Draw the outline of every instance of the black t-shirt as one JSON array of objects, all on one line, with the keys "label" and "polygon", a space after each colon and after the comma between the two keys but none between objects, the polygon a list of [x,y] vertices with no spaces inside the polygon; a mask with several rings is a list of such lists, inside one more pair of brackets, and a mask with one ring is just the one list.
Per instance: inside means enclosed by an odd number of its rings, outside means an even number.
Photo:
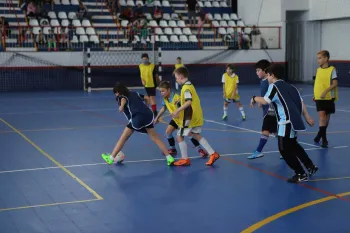
[{"label": "black t-shirt", "polygon": [[196,9],[197,0],[187,0],[186,3],[188,6],[188,10],[191,11],[195,11]]}]

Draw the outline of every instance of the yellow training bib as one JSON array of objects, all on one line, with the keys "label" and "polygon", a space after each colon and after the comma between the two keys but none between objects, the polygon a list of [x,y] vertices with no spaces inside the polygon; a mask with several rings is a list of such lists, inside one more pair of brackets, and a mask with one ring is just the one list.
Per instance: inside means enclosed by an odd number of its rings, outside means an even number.
[{"label": "yellow training bib", "polygon": [[[180,101],[180,96],[177,94],[173,93],[170,95],[172,95],[169,102],[169,99],[165,98],[164,97],[164,102],[166,106],[168,111],[170,112],[168,113],[173,113],[178,107],[178,105],[176,103]],[[173,119],[178,126],[179,124],[180,119],[179,118],[175,118]]]},{"label": "yellow training bib", "polygon": [[240,97],[238,93],[237,86],[238,80],[238,76],[236,75],[233,77],[232,77],[226,73],[224,75],[224,88],[225,98],[228,99],[232,99],[232,97],[234,90],[235,92],[233,99],[238,100],[240,99]]},{"label": "yellow training bib", "polygon": [[140,75],[141,73],[141,78],[144,82],[144,86],[147,87],[154,87],[156,86],[155,79],[153,75],[153,70],[154,72],[155,65],[151,63],[151,64],[148,65],[142,64],[139,65]]},{"label": "yellow training bib", "polygon": [[331,100],[334,98],[336,101],[338,98],[338,89],[337,87],[335,88],[331,91],[326,94],[325,98],[321,98],[322,93],[328,88],[331,86],[332,82],[332,73],[335,67],[331,66],[327,68],[323,68],[319,67],[317,70],[314,86],[314,96],[315,100]]}]

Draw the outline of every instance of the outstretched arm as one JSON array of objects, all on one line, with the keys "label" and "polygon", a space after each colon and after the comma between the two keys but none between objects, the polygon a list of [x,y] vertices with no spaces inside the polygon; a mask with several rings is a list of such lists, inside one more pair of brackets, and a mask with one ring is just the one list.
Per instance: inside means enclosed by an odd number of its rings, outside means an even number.
[{"label": "outstretched arm", "polygon": [[126,99],[125,98],[121,98],[120,103],[119,111],[122,112],[124,111],[124,107],[126,103]]},{"label": "outstretched arm", "polygon": [[305,105],[303,101],[302,102],[302,113],[307,123],[312,127],[314,124],[316,122],[312,119],[307,110],[307,106]]},{"label": "outstretched arm", "polygon": [[160,110],[158,114],[154,120],[155,123],[158,123],[160,117],[165,113],[166,109],[166,108],[164,105]]}]

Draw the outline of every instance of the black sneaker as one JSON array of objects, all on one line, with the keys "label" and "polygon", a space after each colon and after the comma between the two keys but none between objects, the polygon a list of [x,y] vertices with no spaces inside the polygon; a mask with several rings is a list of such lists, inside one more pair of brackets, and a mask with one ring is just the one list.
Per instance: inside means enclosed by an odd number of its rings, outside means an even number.
[{"label": "black sneaker", "polygon": [[321,147],[324,148],[328,148],[328,141],[322,141]]},{"label": "black sneaker", "polygon": [[290,183],[296,183],[303,182],[308,180],[308,177],[306,173],[302,174],[296,174],[292,177],[287,180]]},{"label": "black sneaker", "polygon": [[314,167],[308,168],[309,175],[310,177],[314,175],[318,170],[318,167],[314,165],[312,166]]},{"label": "black sneaker", "polygon": [[317,135],[314,139],[314,141],[315,143],[319,143],[321,139],[321,136]]}]

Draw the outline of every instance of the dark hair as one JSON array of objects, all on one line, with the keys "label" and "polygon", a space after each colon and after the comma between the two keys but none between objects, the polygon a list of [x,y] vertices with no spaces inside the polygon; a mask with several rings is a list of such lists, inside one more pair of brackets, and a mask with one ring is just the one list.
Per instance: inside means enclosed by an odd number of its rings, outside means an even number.
[{"label": "dark hair", "polygon": [[255,64],[255,68],[258,69],[262,69],[264,72],[269,66],[270,68],[271,64],[268,60],[264,59],[259,61]]},{"label": "dark hair", "polygon": [[145,58],[149,58],[149,57],[147,53],[143,53],[141,57],[142,59]]},{"label": "dark hair", "polygon": [[181,60],[182,58],[181,57],[177,57],[177,59]]},{"label": "dark hair", "polygon": [[227,64],[226,67],[226,69],[229,68],[234,71],[234,65],[232,64]]},{"label": "dark hair", "polygon": [[328,61],[330,59],[330,55],[329,51],[325,50],[322,50],[320,51],[316,54],[321,55],[328,58]]},{"label": "dark hair", "polygon": [[182,75],[186,78],[190,77],[189,76],[189,73],[187,69],[188,68],[182,67],[177,68],[174,72],[177,74]]},{"label": "dark hair", "polygon": [[265,71],[267,74],[274,75],[276,79],[283,79],[284,73],[284,66],[280,64],[272,64],[272,65],[268,67]]},{"label": "dark hair", "polygon": [[129,92],[129,89],[123,84],[118,82],[114,87],[113,90],[114,94],[119,93],[119,94],[124,96],[128,96]]},{"label": "dark hair", "polygon": [[170,82],[168,81],[163,81],[159,84],[159,88],[163,88],[170,89],[171,87]]}]

